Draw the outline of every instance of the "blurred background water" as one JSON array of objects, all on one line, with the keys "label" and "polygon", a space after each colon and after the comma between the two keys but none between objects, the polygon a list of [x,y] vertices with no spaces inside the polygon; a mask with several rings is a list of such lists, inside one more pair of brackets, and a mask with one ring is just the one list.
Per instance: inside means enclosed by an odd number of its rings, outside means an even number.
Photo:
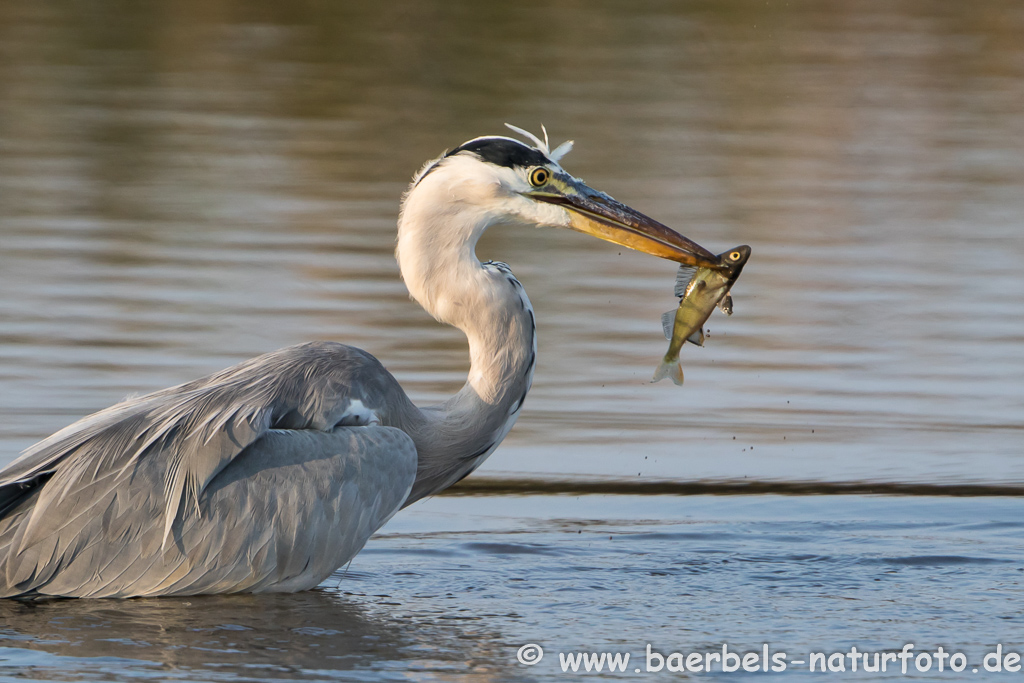
[{"label": "blurred background water", "polygon": [[[577,141],[566,169],[717,252],[745,242],[755,253],[734,291],[736,315],[711,317],[708,346],[684,348],[685,387],[647,383],[665,347],[659,315],[673,306],[674,265],[570,233],[494,229],[480,245],[480,256],[510,262],[538,310],[539,360],[533,389],[515,429],[478,474],[491,477],[860,482],[1020,484],[1024,478],[1024,48],[1024,6],[1014,2],[529,2],[169,2],[0,0],[0,465],[48,433],[131,394],[177,384],[269,350],[311,339],[341,340],[375,353],[419,402],[437,401],[459,389],[469,368],[464,338],[437,324],[407,298],[392,255],[399,199],[411,176],[425,161],[473,136],[505,132],[503,121]],[[455,602],[479,615],[519,612],[535,632],[586,644],[583,632],[551,617],[558,601],[523,601],[496,587],[534,570],[564,571],[569,584],[578,566],[613,566],[621,557],[568,546],[560,531],[586,522],[635,539],[634,551],[665,567],[702,547],[674,534],[682,519],[715,525],[708,535],[744,556],[781,552],[780,568],[753,561],[738,575],[711,572],[707,590],[728,592],[751,610],[747,626],[772,624],[778,609],[795,619],[801,605],[854,566],[883,567],[853,549],[865,543],[887,557],[967,556],[963,564],[894,564],[954,573],[959,610],[942,622],[926,601],[907,606],[907,623],[932,617],[938,641],[959,633],[971,605],[983,610],[974,624],[1020,624],[977,595],[998,584],[1000,599],[1020,598],[1017,568],[1024,560],[1015,502],[827,497],[804,503],[792,498],[613,498],[532,496],[434,500],[404,512],[358,560],[346,580],[367,588],[291,598],[225,600],[212,613],[319,614],[313,627],[350,633],[331,645],[353,670],[384,662],[392,674],[494,678],[541,675],[511,668],[521,621],[496,616],[466,634],[461,621],[434,628],[372,595],[395,591],[425,614],[442,614]],[[48,624],[107,625],[109,643],[126,637],[120,612],[140,610],[159,623],[174,607],[137,601],[111,606],[46,605],[12,637],[11,667],[31,666],[37,677],[161,677],[118,648],[38,659]],[[672,584],[694,596],[657,607],[668,583],[627,572],[631,604],[649,608],[617,613],[594,595],[625,584],[581,583],[572,608],[600,642],[627,634],[642,646],[641,615],[659,629],[696,600],[707,639],[743,638],[685,574]],[[782,619],[795,647],[822,633],[866,634],[887,612],[842,612],[829,601],[835,621],[799,628]],[[782,519],[844,551],[816,563],[765,526]],[[338,670],[303,640],[289,673],[258,670],[255,677],[333,677]],[[775,570],[797,573],[792,602],[766,603],[757,576]],[[183,677],[246,677],[242,663],[202,669],[186,656]],[[974,545],[974,552],[918,547],[917,523],[962,525],[925,532],[939,546]],[[466,583],[444,577],[475,556],[482,565]],[[916,520],[880,537],[869,530],[894,515]],[[552,552],[505,554],[499,545],[516,540]],[[188,651],[202,643],[170,637],[156,652]],[[411,579],[394,567],[423,562],[435,569]],[[637,528],[641,518],[667,536],[649,540]],[[849,528],[830,526],[830,518],[863,520]],[[393,650],[359,650],[375,637]],[[425,651],[443,641],[451,657]]]}]

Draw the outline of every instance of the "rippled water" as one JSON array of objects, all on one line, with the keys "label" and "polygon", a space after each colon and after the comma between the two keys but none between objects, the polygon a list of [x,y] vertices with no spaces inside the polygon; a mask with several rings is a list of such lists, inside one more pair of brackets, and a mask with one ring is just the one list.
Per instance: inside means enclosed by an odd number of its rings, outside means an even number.
[{"label": "rippled water", "polygon": [[[811,652],[892,651],[914,642],[916,652],[961,652],[984,679],[983,656],[1001,643],[1006,651],[1024,652],[1020,604],[1024,594],[1023,526],[1017,499],[698,497],[616,497],[437,498],[422,505],[415,515],[400,515],[351,565],[315,592],[296,595],[205,597],[170,599],[53,601],[41,603],[0,602],[0,671],[43,679],[318,680],[542,680],[562,677],[558,653],[595,652],[631,653],[628,673],[646,669],[646,644],[661,654],[720,651],[759,652],[765,643],[793,663],[779,676],[806,677]],[[517,649],[532,642],[547,652],[535,667],[517,662]],[[954,673],[931,670],[921,680],[957,680]]]},{"label": "rippled water", "polygon": [[[541,345],[534,388],[515,429],[479,474],[493,477],[852,482],[1015,485],[1024,482],[1024,107],[1024,12],[1018,3],[855,2],[541,3],[134,3],[105,0],[88,4],[0,1],[0,463],[62,426],[125,396],[179,383],[266,351],[308,339],[339,339],[375,353],[420,402],[457,391],[467,370],[465,342],[408,301],[392,256],[399,197],[415,169],[445,148],[511,123],[577,140],[566,168],[717,252],[746,242],[755,252],[735,290],[736,314],[711,318],[708,347],[684,349],[685,387],[647,383],[664,348],[658,317],[672,306],[673,265],[565,232],[497,230],[484,237],[479,254],[510,262],[536,306]],[[347,668],[373,675],[497,678],[553,675],[506,668],[524,638],[552,647],[644,642],[648,632],[668,649],[769,639],[794,648],[870,641],[890,648],[916,637],[967,647],[1021,633],[1006,605],[1018,597],[1021,536],[1013,499],[488,496],[434,501],[404,511],[353,565],[339,587],[304,596],[203,600],[201,612],[172,601],[5,606],[1,664],[40,678],[203,677],[334,677]]]}]

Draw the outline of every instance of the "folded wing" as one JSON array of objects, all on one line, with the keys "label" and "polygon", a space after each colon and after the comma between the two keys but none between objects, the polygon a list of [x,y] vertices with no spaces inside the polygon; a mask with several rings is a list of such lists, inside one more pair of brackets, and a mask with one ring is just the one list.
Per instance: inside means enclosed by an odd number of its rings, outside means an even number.
[{"label": "folded wing", "polygon": [[[340,344],[314,343],[283,349],[197,381],[121,403],[78,422],[37,445],[0,474],[0,595],[35,591],[77,595],[110,581],[110,569],[134,555],[135,574],[146,563],[179,562],[179,566],[210,564],[214,554],[239,543],[232,556],[251,572],[254,561],[266,570],[267,560],[253,557],[262,540],[286,538],[282,513],[309,527],[346,511],[352,515],[368,504],[367,519],[351,522],[358,528],[380,525],[402,504],[415,475],[415,445],[401,430],[376,425],[395,412],[415,410],[390,374],[369,354]],[[245,504],[213,496],[214,482],[234,476],[233,494]],[[174,591],[175,582],[151,581],[147,590]],[[270,509],[281,502],[275,493],[291,491],[292,507]],[[288,553],[279,546],[274,565],[288,564]],[[327,480],[340,476],[349,480],[332,489]],[[117,594],[155,594],[134,592],[122,585]]]}]

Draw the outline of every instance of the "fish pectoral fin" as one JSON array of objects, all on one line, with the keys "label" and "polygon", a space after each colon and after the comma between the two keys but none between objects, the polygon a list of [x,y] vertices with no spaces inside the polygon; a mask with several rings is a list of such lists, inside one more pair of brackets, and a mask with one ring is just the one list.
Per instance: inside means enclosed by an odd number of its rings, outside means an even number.
[{"label": "fish pectoral fin", "polygon": [[724,313],[731,316],[733,312],[733,303],[731,293],[727,292],[718,302],[717,307]]},{"label": "fish pectoral fin", "polygon": [[675,296],[680,297],[685,296],[686,290],[698,267],[694,266],[681,265],[677,272],[674,292]]},{"label": "fish pectoral fin", "polygon": [[662,322],[663,330],[666,339],[671,340],[674,324],[675,310],[671,310],[664,313],[661,318]]},{"label": "fish pectoral fin", "polygon": [[705,339],[703,329],[699,328],[685,340],[696,345],[703,347]]}]

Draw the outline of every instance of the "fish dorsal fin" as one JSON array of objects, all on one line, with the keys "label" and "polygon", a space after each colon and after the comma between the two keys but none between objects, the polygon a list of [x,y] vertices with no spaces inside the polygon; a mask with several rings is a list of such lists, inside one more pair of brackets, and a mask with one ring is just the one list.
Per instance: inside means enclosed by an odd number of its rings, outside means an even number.
[{"label": "fish dorsal fin", "polygon": [[662,316],[662,324],[665,337],[670,340],[672,336],[676,309],[665,312]]},{"label": "fish dorsal fin", "polygon": [[697,269],[696,266],[681,265],[677,271],[675,288],[674,293],[676,297],[681,297],[685,296],[687,288]]},{"label": "fish dorsal fin", "polygon": [[703,348],[704,344],[704,333],[702,328],[697,330],[687,338],[687,341]]}]

